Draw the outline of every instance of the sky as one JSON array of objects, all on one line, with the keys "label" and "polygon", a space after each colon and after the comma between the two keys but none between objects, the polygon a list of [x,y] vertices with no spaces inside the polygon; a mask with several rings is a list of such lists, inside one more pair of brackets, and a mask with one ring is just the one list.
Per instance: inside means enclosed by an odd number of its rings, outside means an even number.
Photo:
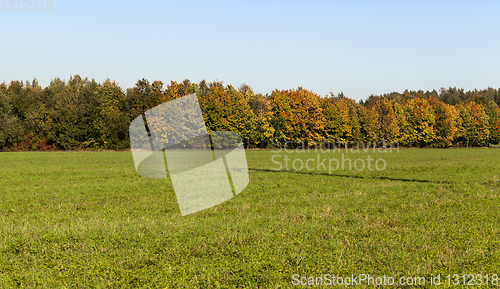
[{"label": "sky", "polygon": [[[370,95],[409,90],[428,90],[452,87],[468,90],[500,87],[500,1],[255,1],[127,1],[43,1],[44,8],[41,12],[41,0],[25,8],[27,1],[0,3],[0,82],[38,79],[40,85],[47,86],[56,76],[67,81],[74,74],[101,82],[108,78],[115,81],[123,88],[132,88],[139,79],[160,80],[167,83],[189,79],[193,82],[218,80],[238,88],[243,82],[252,87],[256,93],[270,93],[275,89],[306,88],[322,96],[343,92],[347,97],[358,100],[365,99]],[[23,8],[34,10],[23,13]],[[52,10],[46,11],[49,3]]]}]

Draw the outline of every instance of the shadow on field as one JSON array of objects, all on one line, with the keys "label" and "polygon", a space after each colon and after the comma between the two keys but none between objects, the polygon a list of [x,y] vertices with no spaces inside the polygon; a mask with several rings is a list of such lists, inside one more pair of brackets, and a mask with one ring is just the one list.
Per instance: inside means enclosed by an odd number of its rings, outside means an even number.
[{"label": "shadow on field", "polygon": [[307,172],[291,170],[279,170],[265,169],[249,168],[249,170],[256,171],[266,172],[279,173],[291,173],[309,175],[319,175],[339,177],[347,178],[366,179],[373,179],[386,180],[406,182],[430,183],[441,184],[452,184],[451,182],[445,181],[440,181],[424,180],[404,178],[398,178],[382,176],[369,176],[349,175],[335,174],[323,173],[319,173]]}]

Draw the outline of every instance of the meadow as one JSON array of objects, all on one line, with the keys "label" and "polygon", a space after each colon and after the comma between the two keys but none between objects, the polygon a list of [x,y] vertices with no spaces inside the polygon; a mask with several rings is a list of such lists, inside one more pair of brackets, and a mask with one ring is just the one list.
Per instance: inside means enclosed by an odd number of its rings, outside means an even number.
[{"label": "meadow", "polygon": [[[385,170],[296,170],[283,167],[278,172],[271,158],[278,153],[271,150],[247,150],[250,183],[242,193],[219,205],[187,216],[181,216],[170,179],[147,179],[136,174],[131,152],[54,152],[0,153],[0,288],[18,287],[25,288],[294,288],[292,276],[322,276],[326,274],[341,276],[368,274],[372,276],[422,276],[428,279],[441,273],[442,284],[447,274],[490,274],[500,274],[500,149],[494,148],[450,149],[401,149],[392,153],[362,152],[356,154],[343,151],[332,152],[330,157],[339,156],[383,158],[386,164]],[[317,152],[311,151],[304,153],[279,153],[304,160],[317,157]]]}]

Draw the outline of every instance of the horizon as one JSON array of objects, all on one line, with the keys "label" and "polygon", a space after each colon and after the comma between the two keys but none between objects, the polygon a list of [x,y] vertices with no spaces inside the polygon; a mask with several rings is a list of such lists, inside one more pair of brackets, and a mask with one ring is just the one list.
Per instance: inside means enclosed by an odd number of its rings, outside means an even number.
[{"label": "horizon", "polygon": [[[249,83],[242,83],[241,85],[237,86],[231,83],[224,83],[224,81],[218,80],[208,81],[205,79],[195,82],[194,82],[189,79],[185,79],[181,81],[170,80],[179,83],[185,80],[188,80],[192,83],[198,84],[204,80],[208,83],[217,82],[221,82],[226,87],[231,84],[236,89],[243,85],[247,85],[251,88],[255,95],[260,94],[267,96],[271,95],[272,91],[277,90],[281,91],[303,89],[307,90],[321,97],[326,97],[343,95],[343,97],[349,98],[359,102],[368,100],[372,96],[382,96],[395,93],[402,94],[406,92],[413,93],[417,93],[421,92],[426,93],[431,93],[435,92],[440,95],[442,89],[447,90],[453,89],[462,90],[464,93],[478,91],[484,91],[489,89],[500,90],[500,88],[489,86],[485,88],[476,88],[466,91],[464,87],[446,87],[434,88],[431,90],[416,89],[414,90],[406,89],[402,91],[390,91],[379,94],[371,94],[365,97],[367,98],[356,99],[347,95],[342,91],[336,94],[327,93],[326,95],[322,95],[306,87],[301,87],[277,89],[277,88],[267,93],[263,94],[259,92],[255,92],[254,88]],[[18,81],[22,84],[30,83],[31,85],[35,81],[43,89],[48,87],[53,80],[58,79],[62,81],[66,84],[75,76],[79,76],[83,79],[87,79],[89,81],[94,81],[99,84],[101,84],[108,80],[112,83],[116,83],[119,88],[126,94],[128,89],[132,89],[136,86],[126,87],[121,86],[118,81],[108,78],[100,82],[95,79],[96,78],[83,77],[78,74],[69,76],[71,77],[67,80],[59,77],[52,78],[47,85],[41,85],[36,77],[32,80],[19,80],[19,79],[8,81],[10,82],[4,81],[0,83],[2,85],[9,86],[11,82]],[[152,80],[146,79],[150,84],[156,81],[161,81],[163,84],[164,91],[169,84],[161,80]],[[140,81],[141,79],[136,80]]]},{"label": "horizon", "polygon": [[1,61],[0,83],[15,79],[22,80],[37,78],[41,86],[46,86],[56,77],[66,80],[71,75],[92,76],[99,84],[111,76],[123,88],[132,88],[138,79],[161,80],[165,83],[187,79],[198,82],[204,78],[209,82],[220,80],[237,87],[245,83],[253,88],[255,93],[269,94],[274,88],[279,90],[303,87],[322,96],[343,92],[348,97],[357,100],[366,99],[370,94],[379,95],[391,92],[413,91],[455,87],[470,90],[500,87],[496,69],[500,64],[500,58],[497,53],[500,43],[498,35],[500,3],[489,1],[470,3],[463,1],[447,1],[436,3],[431,1],[407,2],[386,1],[374,3],[363,1],[344,3],[337,1],[290,2],[280,1],[246,3],[225,1],[210,2],[190,1],[180,3],[151,1],[71,2],[50,1],[52,10],[22,12],[15,3],[12,11],[0,5],[0,23],[6,27],[3,37],[6,44],[0,47]]}]

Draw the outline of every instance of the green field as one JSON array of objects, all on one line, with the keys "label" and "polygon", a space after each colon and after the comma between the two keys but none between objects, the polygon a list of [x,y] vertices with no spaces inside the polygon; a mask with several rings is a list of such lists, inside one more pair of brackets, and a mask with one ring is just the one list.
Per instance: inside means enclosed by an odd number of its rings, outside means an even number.
[{"label": "green field", "polygon": [[[242,193],[222,204],[194,214],[181,217],[170,179],[147,179],[136,175],[131,152],[86,152],[0,153],[0,287],[45,288],[283,288],[292,287],[292,275],[308,276],[367,274],[374,276],[423,276],[428,279],[440,273],[443,284],[448,274],[490,274],[500,274],[500,149],[472,148],[468,149],[402,149],[398,152],[386,153],[368,152],[374,158],[384,158],[386,170],[338,170],[330,173],[326,170],[272,170],[278,166],[270,160],[276,153],[269,150],[247,151],[250,183]],[[348,157],[366,158],[366,153],[331,152],[328,157],[338,157],[343,153]],[[287,154],[294,159],[317,158],[316,152]]]}]

